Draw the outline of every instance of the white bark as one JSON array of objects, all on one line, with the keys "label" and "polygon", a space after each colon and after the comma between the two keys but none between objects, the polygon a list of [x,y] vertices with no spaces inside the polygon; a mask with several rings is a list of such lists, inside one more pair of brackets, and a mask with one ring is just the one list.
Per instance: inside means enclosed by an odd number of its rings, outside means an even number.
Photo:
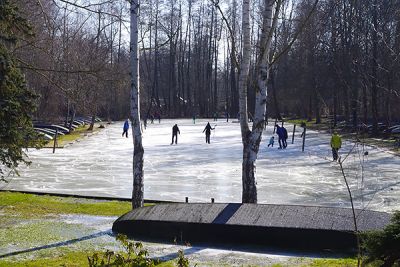
[{"label": "white bark", "polygon": [[[263,23],[262,34],[260,42],[260,56],[256,67],[258,73],[257,78],[256,98],[252,129],[251,132],[248,125],[247,110],[247,81],[250,58],[250,38],[249,15],[249,0],[243,0],[243,27],[243,35],[242,40],[243,44],[242,61],[239,78],[240,116],[241,131],[242,135],[243,151],[242,176],[242,183],[243,187],[242,198],[242,203],[257,203],[256,172],[256,162],[263,131],[265,128],[265,118],[267,98],[267,88],[269,60],[269,52],[271,44],[272,34],[276,24],[273,18],[273,11],[276,0],[264,0]],[[280,6],[281,0],[278,0],[278,10]]]},{"label": "white bark", "polygon": [[249,130],[248,119],[247,94],[247,81],[249,73],[251,51],[250,34],[250,0],[243,0],[242,11],[242,59],[240,69],[238,85],[239,93],[239,103],[240,121],[243,149],[242,174],[242,203],[257,203],[257,195],[254,172],[252,161],[253,156],[250,149],[249,138],[252,132]]},{"label": "white bark", "polygon": [[131,113],[131,119],[133,142],[134,147],[133,156],[133,181],[132,204],[132,208],[135,208],[143,206],[144,193],[143,170],[143,158],[144,150],[142,144],[142,134],[140,124],[140,101],[139,78],[139,64],[138,41],[138,17],[139,5],[138,0],[131,0],[131,5],[130,10],[131,14],[130,37],[130,44],[131,90],[131,99],[130,103]]}]

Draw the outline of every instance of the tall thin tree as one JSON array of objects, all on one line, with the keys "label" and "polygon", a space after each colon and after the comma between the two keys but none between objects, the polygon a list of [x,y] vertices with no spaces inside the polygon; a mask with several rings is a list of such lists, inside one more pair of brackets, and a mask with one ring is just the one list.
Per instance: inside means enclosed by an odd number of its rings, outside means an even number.
[{"label": "tall thin tree", "polygon": [[133,181],[132,204],[132,208],[143,207],[144,192],[143,171],[143,159],[144,151],[142,143],[142,134],[140,124],[140,101],[139,78],[139,64],[138,41],[138,18],[139,4],[138,0],[131,0],[130,4],[130,16],[131,20],[130,29],[130,62],[131,86],[130,115],[134,148],[133,155]]},{"label": "tall thin tree", "polygon": [[243,0],[242,25],[243,34],[242,41],[242,60],[240,68],[239,83],[239,98],[240,120],[243,148],[242,175],[242,203],[257,203],[257,193],[255,172],[256,170],[256,162],[263,131],[265,128],[265,119],[267,95],[267,84],[270,64],[269,59],[269,54],[273,32],[276,26],[278,14],[281,6],[282,0],[274,1],[276,0],[264,0],[264,7],[262,17],[263,18],[262,31],[259,45],[260,51],[256,65],[257,77],[255,108],[252,129],[250,130],[248,122],[247,93],[247,83],[250,61],[250,34],[249,11],[250,4],[248,0]]}]

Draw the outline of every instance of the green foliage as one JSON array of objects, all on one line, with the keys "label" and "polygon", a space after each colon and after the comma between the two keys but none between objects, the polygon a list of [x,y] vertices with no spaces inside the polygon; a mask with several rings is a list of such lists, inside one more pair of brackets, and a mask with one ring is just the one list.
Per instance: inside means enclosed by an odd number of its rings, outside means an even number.
[{"label": "green foliage", "polygon": [[[95,252],[92,256],[87,256],[89,267],[108,267],[115,266],[126,267],[130,266],[135,267],[143,267],[166,266],[170,266],[170,262],[161,263],[158,261],[153,260],[149,258],[147,250],[143,248],[143,244],[140,242],[129,241],[126,235],[118,234],[116,238],[122,245],[124,249],[124,252],[120,253],[108,250],[102,253]],[[178,257],[176,263],[178,267],[189,267],[189,260],[184,256],[184,252],[180,249],[178,252]]]},{"label": "green foliage", "polygon": [[124,266],[151,267],[155,266],[155,262],[148,257],[148,253],[146,249],[144,249],[142,243],[129,241],[125,235],[118,234],[117,239],[122,245],[126,251],[123,253],[118,253],[108,250],[103,253],[94,253],[92,256],[88,256],[88,262],[90,267],[96,267],[117,266],[126,267]]},{"label": "green foliage", "polygon": [[179,250],[178,253],[177,266],[180,267],[189,267],[189,261],[184,255],[184,254],[183,250]]},{"label": "green foliage", "polygon": [[114,201],[99,201],[95,200],[63,197],[44,196],[29,194],[6,192],[0,192],[0,202],[4,211],[14,215],[18,215],[25,218],[34,218],[41,217],[52,214],[83,214],[109,216],[119,216],[131,210],[131,206],[130,202]]},{"label": "green foliage", "polygon": [[357,259],[316,259],[311,262],[303,266],[316,267],[356,267],[357,265]]},{"label": "green foliage", "polygon": [[366,263],[376,262],[380,262],[382,266],[400,266],[400,211],[396,211],[393,216],[390,224],[385,227],[382,231],[372,231],[361,234],[363,244],[363,248],[366,250],[367,256]]},{"label": "green foliage", "polygon": [[[288,119],[290,120],[286,120],[285,122],[295,124],[299,127],[303,127],[307,126],[307,129],[309,126],[313,126],[315,124],[315,120],[313,121],[308,121],[305,119]],[[279,125],[279,122],[278,123]]]},{"label": "green foliage", "polygon": [[87,261],[86,257],[89,253],[85,251],[69,251],[67,252],[59,253],[55,253],[50,257],[44,257],[32,259],[16,260],[10,261],[6,259],[0,259],[0,267],[30,267],[55,266],[76,267],[87,266]]},{"label": "green foliage", "polygon": [[2,0],[0,6],[0,39],[1,43],[8,45],[12,45],[17,41],[18,37],[26,35],[32,35],[32,29],[24,18],[19,15],[18,9],[16,5],[9,0]]},{"label": "green foliage", "polygon": [[24,19],[19,16],[17,7],[8,0],[3,0],[0,6],[0,176],[3,180],[5,169],[15,169],[19,162],[29,163],[24,156],[23,148],[32,147],[40,147],[44,143],[33,129],[31,113],[37,108],[35,101],[37,97],[27,86],[22,72],[17,68],[14,58],[9,49],[15,42],[18,36],[25,35],[30,33],[30,28]]}]

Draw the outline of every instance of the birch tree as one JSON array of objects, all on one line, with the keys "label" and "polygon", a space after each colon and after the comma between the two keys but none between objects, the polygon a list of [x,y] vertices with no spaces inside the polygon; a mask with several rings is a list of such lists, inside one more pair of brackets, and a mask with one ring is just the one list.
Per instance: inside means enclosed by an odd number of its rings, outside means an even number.
[{"label": "birch tree", "polygon": [[144,151],[142,143],[142,134],[140,124],[140,101],[139,78],[139,64],[138,41],[138,17],[139,5],[138,0],[131,0],[130,13],[131,24],[130,25],[130,62],[131,74],[131,98],[130,105],[131,113],[130,115],[134,149],[133,154],[133,181],[132,204],[132,208],[143,207],[144,184],[143,179],[143,157]]},{"label": "birch tree", "polygon": [[264,0],[264,6],[262,16],[263,19],[261,37],[259,43],[259,56],[256,65],[256,71],[257,75],[255,108],[252,128],[251,131],[248,122],[248,116],[247,97],[248,93],[247,82],[249,70],[251,53],[250,30],[250,0],[243,0],[242,19],[242,61],[240,66],[239,83],[239,97],[240,123],[243,148],[242,175],[242,203],[257,203],[256,172],[256,162],[263,131],[265,128],[265,123],[267,96],[267,84],[269,73],[269,54],[273,32],[276,26],[277,18],[282,0]]}]

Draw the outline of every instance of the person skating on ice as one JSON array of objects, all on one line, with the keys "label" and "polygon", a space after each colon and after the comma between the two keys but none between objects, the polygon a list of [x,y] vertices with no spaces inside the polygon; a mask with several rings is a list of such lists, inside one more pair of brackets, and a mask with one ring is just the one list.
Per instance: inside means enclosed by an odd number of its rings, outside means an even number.
[{"label": "person skating on ice", "polygon": [[205,131],[206,139],[206,143],[210,144],[210,140],[211,130],[213,130],[216,128],[212,128],[210,124],[208,123],[210,122],[208,122],[204,130],[203,129],[203,134]]},{"label": "person skating on ice", "polygon": [[128,138],[129,122],[129,121],[130,120],[126,119],[123,126],[123,131],[122,136],[126,135],[126,138]]},{"label": "person skating on ice", "polygon": [[332,149],[333,160],[336,161],[338,160],[338,152],[341,147],[342,143],[341,137],[340,137],[336,131],[335,130],[332,136],[330,144]]},{"label": "person skating on ice", "polygon": [[274,143],[274,136],[272,136],[269,141],[268,147],[271,147],[269,146],[273,147]]},{"label": "person skating on ice", "polygon": [[283,141],[282,139],[283,143],[283,148],[285,149],[287,147],[287,143],[288,135],[286,128],[282,126],[281,128],[283,133]]},{"label": "person skating on ice", "polygon": [[276,134],[278,135],[278,139],[279,147],[278,149],[280,149],[284,148],[284,132],[282,128],[278,125],[276,125]]},{"label": "person skating on ice", "polygon": [[175,144],[177,144],[178,136],[179,133],[180,135],[180,131],[176,123],[172,128],[172,139],[171,146],[174,142],[174,137],[175,139]]},{"label": "person skating on ice", "polygon": [[218,119],[218,113],[216,112],[214,112],[213,117],[214,117],[214,121],[217,121]]}]

